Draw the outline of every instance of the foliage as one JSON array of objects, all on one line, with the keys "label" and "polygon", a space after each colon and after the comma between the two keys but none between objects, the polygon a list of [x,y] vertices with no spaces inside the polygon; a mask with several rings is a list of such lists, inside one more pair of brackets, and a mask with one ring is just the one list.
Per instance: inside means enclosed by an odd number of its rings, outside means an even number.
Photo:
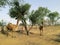
[{"label": "foliage", "polygon": [[13,5],[16,5],[9,10],[10,14],[10,17],[21,20],[24,18],[24,15],[27,15],[29,11],[30,7],[30,5],[26,3],[27,4],[20,5],[18,1],[17,1],[13,3],[15,4]]},{"label": "foliage", "polygon": [[36,24],[37,22],[37,24],[41,22],[43,20],[44,16],[49,15],[47,14],[51,11],[50,10],[44,7],[39,7],[36,11],[32,11],[30,16],[29,17],[29,18],[33,24]]},{"label": "foliage", "polygon": [[49,13],[48,17],[49,17],[52,24],[54,24],[56,18],[59,19],[58,16],[59,18],[59,13],[57,12],[53,12]]},{"label": "foliage", "polygon": [[19,5],[19,2],[15,2],[15,7],[12,7],[9,12],[10,12],[10,17],[14,18],[18,19],[16,18],[21,18],[23,16],[27,14],[30,7],[30,5],[29,4]]},{"label": "foliage", "polygon": [[6,22],[5,22],[2,20],[1,19],[0,26],[2,26],[6,25]]},{"label": "foliage", "polygon": [[0,7],[4,6],[5,5],[6,5],[8,0],[0,0]]}]

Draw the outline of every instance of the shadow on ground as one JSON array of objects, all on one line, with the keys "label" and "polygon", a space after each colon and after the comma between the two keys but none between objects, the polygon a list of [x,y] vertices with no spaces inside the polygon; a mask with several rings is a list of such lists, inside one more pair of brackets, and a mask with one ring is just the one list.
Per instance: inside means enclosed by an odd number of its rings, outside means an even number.
[{"label": "shadow on ground", "polygon": [[55,34],[56,38],[51,40],[54,40],[52,41],[60,42],[60,34],[56,35]]}]

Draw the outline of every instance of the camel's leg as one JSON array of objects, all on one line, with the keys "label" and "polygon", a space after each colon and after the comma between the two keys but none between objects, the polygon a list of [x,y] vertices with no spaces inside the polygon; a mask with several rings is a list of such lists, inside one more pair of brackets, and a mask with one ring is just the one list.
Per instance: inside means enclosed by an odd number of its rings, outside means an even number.
[{"label": "camel's leg", "polygon": [[12,38],[16,38],[15,34],[14,36],[14,31],[12,31]]},{"label": "camel's leg", "polygon": [[13,31],[11,31],[12,35],[12,39],[13,37]]}]

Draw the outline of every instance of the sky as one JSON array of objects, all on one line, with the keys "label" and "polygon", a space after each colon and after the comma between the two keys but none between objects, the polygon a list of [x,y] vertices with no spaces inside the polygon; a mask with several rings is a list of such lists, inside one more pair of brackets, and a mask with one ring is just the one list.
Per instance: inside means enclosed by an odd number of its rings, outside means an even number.
[{"label": "sky", "polygon": [[[29,3],[31,6],[30,11],[35,10],[39,7],[42,7],[40,6],[45,7],[46,7],[52,11],[56,11],[60,13],[60,0],[24,0],[24,2]],[[4,8],[0,8],[0,21],[3,20],[7,23],[12,22],[10,23],[15,23],[16,25],[16,20],[10,17],[9,14],[9,7],[7,6]]]}]

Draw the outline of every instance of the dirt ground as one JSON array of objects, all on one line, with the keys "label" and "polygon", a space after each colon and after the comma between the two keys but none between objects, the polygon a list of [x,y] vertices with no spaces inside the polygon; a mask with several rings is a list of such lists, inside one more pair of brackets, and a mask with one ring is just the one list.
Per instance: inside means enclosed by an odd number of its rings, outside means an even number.
[{"label": "dirt ground", "polygon": [[16,37],[12,38],[9,34],[8,38],[6,35],[2,34],[1,33],[0,31],[0,45],[60,45],[60,26],[46,26],[48,27],[44,27],[44,31],[42,36],[39,35],[39,33],[40,33],[38,29],[33,29],[29,32],[31,32],[34,34],[30,34],[28,37],[26,34],[17,33],[15,32],[12,34]]}]

